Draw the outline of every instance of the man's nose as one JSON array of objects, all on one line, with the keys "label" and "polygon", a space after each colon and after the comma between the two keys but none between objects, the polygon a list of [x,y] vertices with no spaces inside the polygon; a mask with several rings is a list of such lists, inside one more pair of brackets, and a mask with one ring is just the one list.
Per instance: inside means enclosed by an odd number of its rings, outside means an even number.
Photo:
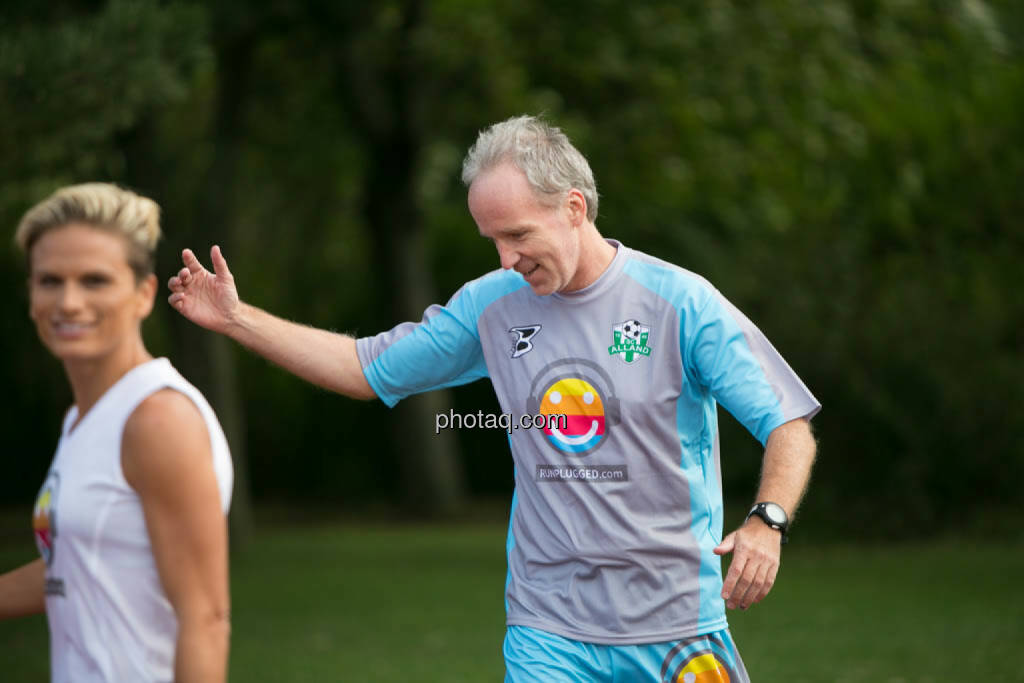
[{"label": "man's nose", "polygon": [[501,267],[506,270],[512,269],[519,260],[519,255],[515,250],[498,243],[497,245]]}]

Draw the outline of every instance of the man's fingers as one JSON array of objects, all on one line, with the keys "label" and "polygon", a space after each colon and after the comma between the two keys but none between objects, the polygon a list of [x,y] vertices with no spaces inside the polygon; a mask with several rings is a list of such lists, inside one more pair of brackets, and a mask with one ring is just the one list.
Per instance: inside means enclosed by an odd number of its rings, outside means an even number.
[{"label": "man's fingers", "polygon": [[767,568],[759,590],[752,602],[755,603],[759,602],[764,599],[773,587],[778,570],[778,564]]},{"label": "man's fingers", "polygon": [[732,551],[732,561],[722,587],[722,596],[730,610],[739,607],[745,609],[751,605],[760,601],[766,596],[773,586],[779,569],[781,544],[778,532],[763,525],[752,526],[748,523],[725,538],[721,544],[713,550],[720,556]]},{"label": "man's fingers", "polygon": [[211,249],[211,258],[213,265],[215,274],[219,277],[231,278],[231,274],[226,261],[218,245],[214,245]]},{"label": "man's fingers", "polygon": [[[778,569],[778,559],[758,545],[749,543],[747,539],[730,542],[730,548],[733,552],[733,560],[723,583],[722,596],[730,610],[739,607],[744,609],[762,600],[772,588]],[[727,544],[723,542],[715,552]]]},{"label": "man's fingers", "polygon": [[737,556],[733,559],[726,576],[721,594],[723,599],[725,599],[729,608],[735,608],[736,604],[733,596],[737,594],[738,589],[737,585],[742,575],[743,570],[746,564],[746,559]]},{"label": "man's fingers", "polygon": [[173,291],[179,291],[184,289],[187,284],[191,281],[192,277],[188,268],[182,268],[179,272],[168,280],[168,287]]},{"label": "man's fingers", "polygon": [[203,267],[195,255],[190,249],[187,248],[182,251],[182,260],[186,270],[193,273],[197,273],[201,271]]},{"label": "man's fingers", "polygon": [[746,606],[746,596],[751,584],[751,572],[754,571],[749,563],[745,563],[743,571],[737,573],[733,586],[726,597],[727,605],[730,609]]},{"label": "man's fingers", "polygon": [[737,597],[737,601],[741,609],[745,609],[751,605],[760,601],[768,592],[765,587],[765,583],[767,578],[769,567],[766,563],[762,562],[756,568],[756,572],[752,577],[745,592]]},{"label": "man's fingers", "polygon": [[[726,600],[729,607],[734,607],[734,604],[730,602],[730,597],[734,592],[736,583],[739,577],[745,561],[745,556],[735,555],[730,565],[723,584],[723,588],[721,594],[722,598]],[[714,554],[723,555],[734,552],[735,547],[736,531],[728,534],[718,546],[713,549]]]},{"label": "man's fingers", "polygon": [[735,532],[728,534],[718,546],[713,549],[713,552],[718,555],[724,555],[732,552],[735,546]]},{"label": "man's fingers", "polygon": [[757,554],[751,555],[743,552],[742,566],[738,565],[739,560],[739,552],[733,564],[738,570],[734,576],[731,566],[726,582],[723,586],[723,598],[727,600],[727,605],[731,608],[739,607],[743,609],[761,601],[770,591],[773,586],[778,570],[778,563],[771,558]]}]

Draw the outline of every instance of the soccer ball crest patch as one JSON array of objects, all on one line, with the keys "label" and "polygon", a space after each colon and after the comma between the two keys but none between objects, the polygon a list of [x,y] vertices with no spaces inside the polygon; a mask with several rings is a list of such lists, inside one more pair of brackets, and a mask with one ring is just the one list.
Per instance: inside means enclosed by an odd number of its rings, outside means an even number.
[{"label": "soccer ball crest patch", "polygon": [[608,349],[609,355],[617,355],[628,364],[635,362],[640,357],[646,357],[650,355],[652,349],[647,345],[650,333],[650,328],[634,318],[613,326],[613,343]]}]

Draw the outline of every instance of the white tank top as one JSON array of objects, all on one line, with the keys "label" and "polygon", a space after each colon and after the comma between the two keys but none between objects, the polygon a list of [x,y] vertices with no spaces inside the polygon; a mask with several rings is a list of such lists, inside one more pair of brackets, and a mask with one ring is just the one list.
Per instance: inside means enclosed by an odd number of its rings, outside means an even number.
[{"label": "white tank top", "polygon": [[191,399],[203,416],[209,435],[223,512],[229,508],[234,477],[228,444],[216,416],[204,397],[174,369],[166,358],[158,358],[132,369],[108,390],[69,434],[79,415],[75,406],[66,415],[54,459],[33,511],[33,523],[38,547],[46,563],[46,608],[51,639],[51,671],[53,683],[105,683],[173,681],[177,620],[160,582],[139,497],[124,478],[121,462],[121,439],[126,420],[146,397],[163,388],[175,389]]}]

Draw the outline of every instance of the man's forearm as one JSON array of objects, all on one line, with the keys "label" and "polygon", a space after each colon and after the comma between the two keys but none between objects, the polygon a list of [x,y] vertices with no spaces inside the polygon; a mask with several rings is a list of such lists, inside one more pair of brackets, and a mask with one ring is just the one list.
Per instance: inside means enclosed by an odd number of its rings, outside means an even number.
[{"label": "man's forearm", "polygon": [[362,372],[353,337],[284,320],[255,307],[239,302],[238,313],[223,332],[244,346],[307,381],[327,389],[353,398],[364,399],[377,398]]},{"label": "man's forearm", "polygon": [[761,480],[756,500],[774,502],[784,507],[791,520],[795,514],[808,483],[812,466],[816,455],[816,445],[808,420],[800,418],[786,423],[772,431],[767,441],[762,470]]},{"label": "man's forearm", "polygon": [[[733,553],[733,559],[723,583],[722,596],[730,609],[738,607],[746,608],[764,598],[774,584],[779,565],[781,546],[781,535],[754,514],[734,532],[729,534],[714,551],[718,555]],[[785,509],[790,519],[794,516],[808,481],[816,450],[816,446],[807,419],[798,419],[786,423],[773,430],[767,441],[763,464],[761,482],[756,501],[777,503]]]}]

